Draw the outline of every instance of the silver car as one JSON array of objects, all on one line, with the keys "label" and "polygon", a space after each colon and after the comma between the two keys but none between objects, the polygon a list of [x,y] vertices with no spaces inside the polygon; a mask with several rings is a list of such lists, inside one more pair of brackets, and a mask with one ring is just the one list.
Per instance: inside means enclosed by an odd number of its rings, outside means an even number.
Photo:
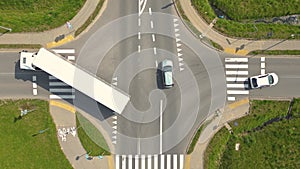
[{"label": "silver car", "polygon": [[170,60],[167,59],[162,62],[162,76],[163,84],[165,88],[172,88],[170,87],[174,86],[173,79],[173,62]]}]

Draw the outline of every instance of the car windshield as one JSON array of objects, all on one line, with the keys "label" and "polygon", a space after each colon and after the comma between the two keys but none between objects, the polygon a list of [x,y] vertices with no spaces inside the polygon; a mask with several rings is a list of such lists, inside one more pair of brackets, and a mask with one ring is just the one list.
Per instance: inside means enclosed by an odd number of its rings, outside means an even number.
[{"label": "car windshield", "polygon": [[269,84],[273,84],[274,82],[274,80],[272,75],[270,75],[268,76]]},{"label": "car windshield", "polygon": [[258,85],[257,84],[257,80],[258,79],[254,78],[252,80],[253,87],[257,87]]},{"label": "car windshield", "polygon": [[172,71],[172,67],[170,66],[165,66],[164,69],[165,72],[171,72]]}]

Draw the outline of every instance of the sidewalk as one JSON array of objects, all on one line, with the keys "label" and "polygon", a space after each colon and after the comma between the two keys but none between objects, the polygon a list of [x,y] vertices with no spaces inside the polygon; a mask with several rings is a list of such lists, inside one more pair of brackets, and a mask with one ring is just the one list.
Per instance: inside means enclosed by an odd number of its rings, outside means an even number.
[{"label": "sidewalk", "polygon": [[[70,22],[72,26],[72,29],[68,29],[66,25],[66,24],[54,29],[42,32],[34,33],[36,32],[28,33],[10,33],[4,34],[0,36],[0,44],[40,44],[44,46],[46,46],[48,42],[49,43],[54,41],[56,37],[57,37],[62,34],[66,35],[64,36],[72,35],[68,37],[69,40],[73,40],[75,31],[76,30],[85,23],[85,22],[95,9],[97,5],[99,0],[86,0],[85,4],[83,6],[77,14]],[[104,4],[103,5],[103,6],[101,10],[103,10]]]},{"label": "sidewalk", "polygon": [[209,142],[214,135],[215,134],[228,122],[241,117],[245,116],[249,109],[249,102],[248,98],[243,100],[239,101],[226,106],[223,111],[222,109],[220,114],[219,116],[215,116],[211,122],[204,128],[195,147],[194,151],[190,156],[190,161],[191,161],[190,165],[190,169],[203,169],[204,162],[203,160],[205,151],[207,146],[208,146]]},{"label": "sidewalk", "polygon": [[[62,141],[61,137],[58,137],[59,142],[62,150],[73,167],[73,168],[78,169],[89,169],[93,168],[102,169],[112,169],[113,167],[113,160],[112,156],[105,156],[101,159],[96,158],[89,160],[86,159],[85,154],[87,153],[82,146],[77,134],[74,138],[71,134],[67,134],[66,139],[66,141]],[[72,105],[71,107],[69,104],[64,103],[60,101],[50,101],[50,113],[56,126],[56,129],[68,128],[72,127],[76,127],[76,119],[75,110]],[[64,105],[62,106],[56,106],[58,105]]]},{"label": "sidewalk", "polygon": [[240,53],[248,53],[249,51],[258,50],[300,50],[300,40],[248,40],[240,38],[241,39],[236,39],[227,37],[217,32],[213,29],[210,28],[209,24],[206,23],[198,14],[191,4],[190,0],[179,0],[182,8],[185,14],[196,29],[202,33],[207,37],[213,41],[217,43],[223,47],[225,52],[233,54],[238,50],[236,49],[239,49],[245,51]]}]

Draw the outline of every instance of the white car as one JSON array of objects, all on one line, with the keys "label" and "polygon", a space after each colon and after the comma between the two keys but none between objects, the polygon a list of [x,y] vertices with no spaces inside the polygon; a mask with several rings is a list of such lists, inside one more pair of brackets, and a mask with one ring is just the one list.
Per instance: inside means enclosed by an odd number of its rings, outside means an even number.
[{"label": "white car", "polygon": [[274,73],[269,73],[261,75],[251,77],[248,79],[250,87],[249,85],[249,87],[254,89],[259,88],[273,86],[277,84],[279,80],[278,76]]},{"label": "white car", "polygon": [[162,62],[162,74],[163,84],[165,88],[172,88],[170,87],[174,86],[173,79],[173,62],[171,60],[167,60],[167,59]]}]

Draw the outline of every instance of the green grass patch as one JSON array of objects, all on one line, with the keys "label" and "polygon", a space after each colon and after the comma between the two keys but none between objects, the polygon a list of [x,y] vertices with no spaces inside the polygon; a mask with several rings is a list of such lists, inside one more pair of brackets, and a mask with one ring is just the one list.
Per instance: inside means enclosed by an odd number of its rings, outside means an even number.
[{"label": "green grass patch", "polygon": [[6,48],[21,49],[38,49],[42,47],[42,45],[38,44],[0,44],[0,48]]},{"label": "green grass patch", "polygon": [[223,153],[226,149],[227,147],[226,145],[230,137],[230,134],[228,130],[224,127],[218,131],[212,139],[209,144],[205,152],[204,157],[204,168],[214,169],[219,168],[220,162],[221,158],[222,160]]},{"label": "green grass patch", "polygon": [[39,32],[55,28],[60,26],[64,24],[73,18],[84,4],[86,0],[34,0],[0,0],[0,20],[1,26],[12,28],[12,32]]},{"label": "green grass patch", "polygon": [[215,42],[211,40],[210,41],[210,42],[214,48],[218,49],[222,51],[224,50],[222,46]]},{"label": "green grass patch", "polygon": [[[300,162],[299,158],[300,152],[299,148],[300,144],[300,99],[296,99],[292,108],[292,117],[290,120],[284,119],[280,121],[272,123],[257,131],[253,131],[252,129],[262,125],[265,122],[273,118],[286,116],[288,110],[289,102],[285,101],[251,101],[250,114],[247,116],[237,120],[239,126],[234,126],[234,124],[230,123],[234,134],[230,134],[225,128],[219,131],[211,141],[205,153],[205,168],[215,169],[218,168],[229,168],[233,169],[248,168],[299,168],[296,166],[300,166]],[[240,150],[236,152],[235,147],[235,143],[240,143]]]},{"label": "green grass patch", "polygon": [[[263,125],[263,123],[274,118],[279,117],[283,117],[287,115],[288,108],[290,103],[289,101],[281,101],[261,100],[253,100],[251,101],[250,102],[250,111],[251,113],[247,116],[243,118],[234,121],[230,123],[235,134],[242,133],[250,130],[256,127]],[[235,122],[239,124],[236,126],[234,125]]]},{"label": "green grass patch", "polygon": [[205,127],[204,124],[202,125],[201,126],[197,131],[192,140],[191,144],[190,144],[188,149],[187,154],[191,154],[193,152],[196,145],[199,139],[201,133],[204,127]]},{"label": "green grass patch", "polygon": [[268,55],[300,55],[300,50],[254,50],[256,51],[252,51],[247,55],[257,55],[261,54]]},{"label": "green grass patch", "polygon": [[209,0],[209,2],[224,12],[232,19],[236,21],[240,21],[244,19],[251,19],[264,18],[289,15],[295,14],[299,14],[300,12],[300,8],[299,1],[297,0],[279,0],[281,1],[275,0],[247,0],[249,1],[241,0]]},{"label": "green grass patch", "polygon": [[79,127],[77,131],[78,132],[78,136],[84,148],[87,152],[88,154],[90,151],[90,156],[106,155],[110,155],[109,149],[107,144],[103,136],[102,135],[95,126],[79,113],[76,113],[76,123],[77,127]]},{"label": "green grass patch", "polygon": [[[0,164],[1,168],[10,169],[30,169],[47,168],[60,169],[62,168],[71,169],[72,167],[64,155],[58,142],[56,128],[50,115],[48,102],[40,100],[0,100],[0,124],[1,128],[0,133]],[[15,120],[20,114],[21,109],[35,110],[22,117],[22,119],[15,121]],[[40,131],[49,128],[47,131],[41,134],[37,134]]]},{"label": "green grass patch", "polygon": [[[256,24],[248,22],[249,23],[244,23],[234,20],[218,19],[217,23],[213,27],[220,32],[232,37],[240,37],[254,39],[266,39],[270,38],[275,39],[286,39],[290,38],[291,34],[296,34],[294,35],[300,34],[300,26],[291,25],[285,24],[272,24],[256,23]],[[210,5],[208,0],[191,0],[192,4],[196,10],[204,19],[207,23],[211,23],[214,18],[217,17]],[[260,0],[256,0],[246,1],[238,0],[238,2],[245,3],[251,3],[249,10],[254,11],[254,15],[259,15],[256,10],[253,9],[252,4],[264,4],[265,0],[262,3]],[[218,0],[221,1],[228,2],[228,6],[232,7],[232,10],[238,18],[241,15],[235,11],[242,6],[234,6],[235,1],[225,0]],[[286,4],[294,6],[294,10],[296,8],[299,14],[299,4],[298,6],[289,1],[290,2],[282,1]],[[300,39],[300,36],[295,36],[295,39]],[[268,33],[272,33],[272,36],[268,36]],[[274,12],[279,13],[279,10]],[[226,13],[229,11],[223,11]],[[257,19],[261,18],[257,16]],[[281,10],[283,5],[282,4]]]},{"label": "green grass patch", "polygon": [[77,36],[81,33],[91,24],[98,14],[101,9],[104,2],[104,0],[99,0],[99,1],[95,9],[88,19],[86,20],[84,24],[75,31],[75,36]]}]

